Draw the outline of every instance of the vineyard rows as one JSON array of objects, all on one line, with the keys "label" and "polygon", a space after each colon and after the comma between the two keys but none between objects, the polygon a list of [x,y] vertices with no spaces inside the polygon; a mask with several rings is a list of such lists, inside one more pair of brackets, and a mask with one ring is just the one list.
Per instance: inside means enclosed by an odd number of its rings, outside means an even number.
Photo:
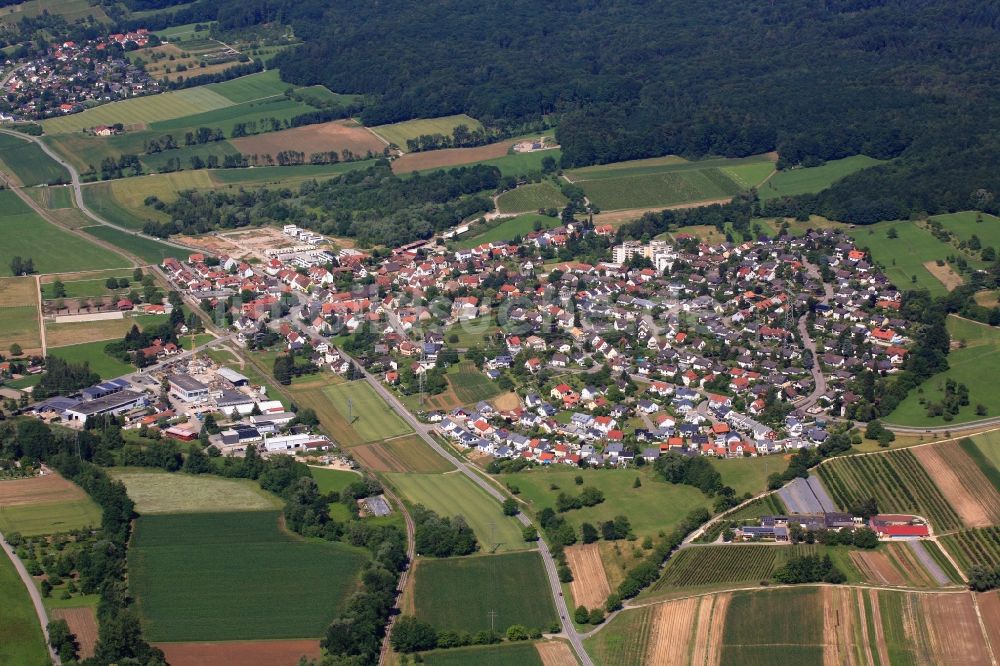
[{"label": "vineyard rows", "polygon": [[669,586],[683,586],[710,585],[724,583],[758,582],[769,579],[775,568],[793,551],[800,556],[806,554],[813,549],[805,547],[788,547],[765,545],[726,545],[718,546],[694,547],[683,549],[672,558],[653,590],[659,590]]},{"label": "vineyard rows", "polygon": [[1000,527],[993,526],[987,528],[964,530],[942,537],[945,546],[966,571],[970,566],[979,565],[990,567],[1000,566]]},{"label": "vineyard rows", "polygon": [[939,532],[958,529],[962,526],[958,516],[911,452],[901,450],[879,455],[853,457],[837,459],[818,468],[818,475],[839,507],[845,510],[871,497],[875,497],[880,512],[914,514],[927,517]]}]

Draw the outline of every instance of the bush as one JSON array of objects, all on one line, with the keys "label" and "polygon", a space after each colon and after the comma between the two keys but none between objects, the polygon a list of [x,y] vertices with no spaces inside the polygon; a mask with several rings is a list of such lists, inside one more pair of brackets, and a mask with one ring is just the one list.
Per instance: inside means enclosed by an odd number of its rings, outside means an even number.
[{"label": "bush", "polygon": [[584,624],[588,623],[590,616],[590,612],[585,606],[581,605],[575,609],[574,614],[574,618],[577,624]]},{"label": "bush", "polygon": [[403,615],[394,623],[391,639],[391,644],[396,651],[407,653],[433,649],[437,647],[438,641],[437,631],[430,624],[418,621],[415,617]]},{"label": "bush", "polygon": [[506,634],[507,639],[511,641],[518,641],[527,640],[531,637],[529,631],[523,625],[512,625],[507,629]]}]

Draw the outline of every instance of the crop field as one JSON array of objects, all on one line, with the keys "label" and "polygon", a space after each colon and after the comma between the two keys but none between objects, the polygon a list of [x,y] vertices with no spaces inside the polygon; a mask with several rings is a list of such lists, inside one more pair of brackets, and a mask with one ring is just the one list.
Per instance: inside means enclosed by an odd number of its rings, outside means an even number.
[{"label": "crop field", "polygon": [[842,178],[865,168],[881,164],[882,161],[862,155],[858,155],[828,162],[822,166],[779,171],[759,191],[760,200],[765,200],[785,196],[819,192],[830,187],[834,183]]},{"label": "crop field", "polygon": [[[849,229],[845,232],[853,238],[858,247],[868,249],[875,262],[882,266],[886,276],[900,289],[927,288],[933,296],[944,295],[947,291],[943,283],[928,270],[925,263],[943,260],[957,251],[952,246],[937,239],[930,232],[910,221],[893,221]],[[889,230],[895,230],[897,238],[888,238]]]},{"label": "crop field", "polygon": [[104,353],[104,348],[108,345],[108,340],[104,340],[60,347],[50,347],[48,351],[49,355],[58,357],[70,362],[77,363],[87,362],[91,370],[99,375],[103,379],[115,378],[134,371],[135,367],[121,362],[117,359]]},{"label": "crop field", "polygon": [[1000,470],[1000,432],[986,432],[960,441],[963,450],[977,462],[984,474],[992,480],[996,478],[993,470]]},{"label": "crop field", "polygon": [[0,340],[2,340],[2,348],[5,352],[12,344],[17,343],[25,350],[35,349],[41,346],[37,306],[16,306],[12,307],[0,307]]},{"label": "crop field", "polygon": [[562,209],[566,204],[568,200],[556,186],[549,179],[538,183],[532,183],[520,186],[513,190],[503,193],[497,200],[499,212],[506,213],[532,212],[541,209],[553,208]]},{"label": "crop field", "polygon": [[18,532],[25,536],[33,536],[71,531],[80,528],[101,525],[101,510],[88,497],[78,499],[53,501],[31,504],[0,505],[0,531],[6,534]]},{"label": "crop field", "polygon": [[652,589],[653,593],[673,587],[705,586],[736,583],[756,584],[770,579],[772,572],[793,554],[805,554],[794,548],[779,548],[769,545],[734,545],[710,546],[683,549],[670,558],[661,578]]},{"label": "crop field", "polygon": [[[850,550],[850,560],[860,573],[863,581],[871,584],[931,588],[949,584],[951,580],[929,553],[923,549],[924,543],[919,541],[903,543],[888,543],[875,550]],[[926,542],[933,547],[933,542]]]},{"label": "crop field", "polygon": [[840,508],[845,509],[872,496],[877,500],[880,511],[886,513],[916,514],[928,518],[937,531],[947,531],[961,528],[961,519],[911,451],[903,449],[878,455],[860,456],[836,459],[817,468],[819,476],[831,496]]},{"label": "crop field", "polygon": [[990,664],[989,649],[978,621],[971,594],[965,593],[919,594],[887,591],[872,592],[876,629],[884,639],[887,661],[896,664],[918,664],[931,663],[950,664],[967,663]]},{"label": "crop field", "polygon": [[[86,342],[96,342],[122,338],[135,324],[140,330],[167,322],[167,315],[136,315],[136,316],[86,322],[58,323],[45,323],[46,340],[49,347],[63,347],[82,344]],[[100,350],[103,354],[103,346]]]},{"label": "crop field", "polygon": [[460,472],[442,474],[384,473],[385,477],[404,499],[412,504],[421,504],[441,515],[448,516],[461,515],[473,530],[483,553],[515,551],[530,548],[529,544],[523,541],[520,524],[514,517],[503,516],[500,504]]},{"label": "crop field", "polygon": [[101,124],[111,124],[122,123],[128,128],[142,127],[149,123],[186,116],[231,105],[233,102],[221,93],[211,90],[209,85],[174,91],[159,94],[126,99],[94,107],[81,112],[42,121],[45,132],[49,134],[72,133]]},{"label": "crop field", "polygon": [[358,156],[365,156],[369,154],[380,155],[385,147],[384,143],[364,127],[352,120],[338,120],[325,123],[310,125],[236,139],[231,142],[243,154],[275,155],[284,150],[301,151],[308,157],[311,153],[330,151],[341,153],[346,150]]},{"label": "crop field", "polygon": [[548,666],[541,658],[535,646],[542,644],[520,643],[508,643],[489,646],[477,646],[434,651],[421,653],[422,662],[430,666],[497,666],[507,664],[515,664],[519,666]]},{"label": "crop field", "polygon": [[564,548],[568,565],[572,571],[573,577],[570,587],[574,606],[583,605],[589,608],[598,608],[603,606],[611,590],[604,564],[601,559],[600,544],[596,542],[588,544],[578,544]]},{"label": "crop field", "polygon": [[323,657],[318,639],[292,639],[286,640],[204,642],[181,642],[159,643],[155,645],[164,651],[167,662],[172,666],[228,666],[232,664],[245,664],[249,666],[268,666],[272,665],[297,664],[302,656],[317,661]]},{"label": "crop field", "polygon": [[43,634],[29,596],[12,562],[5,553],[0,553],[0,663],[28,666],[44,666],[51,663]]},{"label": "crop field", "polygon": [[280,508],[284,505],[279,498],[261,489],[254,480],[230,479],[208,475],[195,475],[154,471],[141,468],[114,468],[109,472],[113,478],[125,484],[129,497],[136,503],[136,512],[142,515],[217,512],[265,511]]},{"label": "crop field", "polygon": [[[628,516],[634,532],[640,539],[646,535],[654,537],[661,531],[669,532],[693,509],[708,506],[708,501],[700,491],[690,486],[670,484],[657,479],[648,470],[600,470],[538,468],[517,473],[500,475],[499,480],[520,490],[518,498],[527,502],[530,510],[536,513],[546,507],[554,507],[559,492],[578,494],[581,487],[592,486],[602,491],[607,499],[603,503],[563,514],[567,521],[578,527],[583,522],[596,523],[613,519],[618,515]],[[576,486],[574,479],[578,475],[584,478],[583,486]],[[641,479],[641,487],[633,487],[636,476]]]},{"label": "crop field", "polygon": [[167,215],[144,205],[144,200],[151,195],[156,196],[162,201],[169,202],[176,200],[178,191],[190,189],[211,189],[216,186],[206,170],[187,170],[166,174],[150,175],[90,184],[83,187],[84,200],[88,207],[115,224],[140,231],[146,220],[167,220]]},{"label": "crop field", "polygon": [[577,181],[591,201],[603,210],[615,210],[672,205],[705,200],[726,199],[740,192],[740,187],[717,169],[708,168],[703,170],[689,170],[581,181]]},{"label": "crop field", "polygon": [[[921,385],[922,393],[913,390],[885,420],[893,424],[917,426],[931,426],[954,425],[976,421],[985,417],[976,414],[976,405],[985,405],[988,417],[1000,416],[1000,392],[996,391],[992,380],[1000,371],[1000,332],[997,328],[949,315],[946,324],[952,339],[957,341],[964,340],[967,345],[952,350],[948,357],[949,369],[930,378]],[[951,422],[945,422],[942,417],[928,417],[924,402],[937,402],[943,398],[945,383],[950,378],[966,385],[970,393],[970,405],[961,408]]]},{"label": "crop field", "polygon": [[474,404],[480,401],[490,399],[501,392],[496,383],[481,372],[470,362],[462,362],[452,367],[447,374],[448,381],[460,401],[466,404]]},{"label": "crop field", "polygon": [[958,442],[951,441],[913,449],[913,453],[958,514],[966,527],[983,527],[994,524],[1000,523],[1000,496],[993,481],[986,476],[974,459],[967,455]]},{"label": "crop field", "polygon": [[216,185],[233,187],[241,185],[266,185],[287,186],[308,180],[332,177],[351,171],[368,168],[374,164],[374,160],[362,160],[351,162],[343,162],[336,164],[238,168],[234,169],[218,169],[207,172],[212,181]]},{"label": "crop field", "polygon": [[231,135],[233,127],[239,123],[258,122],[258,130],[264,129],[264,119],[288,120],[297,115],[313,110],[309,105],[281,96],[240,103],[209,111],[151,123],[149,128],[157,133],[172,133],[176,138],[179,133],[200,127],[220,128],[227,137]]},{"label": "crop field", "polygon": [[455,245],[460,248],[471,248],[486,243],[497,241],[511,241],[517,236],[522,236],[535,230],[536,224],[543,229],[555,227],[562,223],[559,219],[533,213],[527,213],[503,220],[483,232],[470,236],[464,236]]},{"label": "crop field", "polygon": [[167,257],[185,256],[184,250],[173,247],[149,238],[127,233],[105,225],[85,227],[84,231],[89,234],[112,244],[148,263],[158,265]]},{"label": "crop field", "polygon": [[36,283],[34,277],[6,277],[0,278],[0,308],[15,307],[37,307]]},{"label": "crop field", "polygon": [[496,611],[495,627],[502,632],[514,624],[545,630],[558,619],[541,558],[537,551],[486,556],[436,559],[430,558],[420,560],[415,579],[415,600],[417,617],[441,630],[467,631],[472,633],[491,629],[490,611]]},{"label": "crop field", "polygon": [[356,585],[356,576],[366,558],[363,551],[339,543],[309,542],[281,530],[278,512],[231,512],[144,516],[137,521],[129,554],[129,577],[147,639],[155,641],[178,641],[298,638],[320,637]]},{"label": "crop field", "polygon": [[392,162],[393,173],[401,174],[410,173],[416,171],[426,171],[480,163],[486,160],[501,158],[507,156],[511,147],[517,141],[509,140],[482,146],[467,148],[452,148],[405,154]]},{"label": "crop field", "polygon": [[388,142],[394,144],[403,151],[407,150],[407,140],[416,138],[422,135],[431,135],[438,134],[450,136],[456,127],[463,124],[471,130],[482,129],[480,121],[463,114],[429,119],[419,119],[378,126],[370,129]]},{"label": "crop field", "polygon": [[52,186],[54,187],[36,188],[31,188],[24,191],[41,206],[49,210],[53,210],[70,209],[74,207],[72,191],[69,186]]},{"label": "crop field", "polygon": [[626,610],[618,614],[599,632],[584,641],[585,648],[598,666],[644,666],[647,646],[650,638],[656,607],[647,606],[639,608]]},{"label": "crop field", "polygon": [[[738,592],[733,594],[726,614],[722,651],[722,662],[748,664],[799,663],[821,663],[823,650],[823,608],[820,590],[815,588],[783,589],[762,592]],[[759,620],[763,617],[767,617],[766,623]]]},{"label": "crop field", "polygon": [[383,441],[352,447],[349,453],[369,470],[380,472],[400,472],[435,473],[451,471],[454,467],[434,451],[418,435],[405,435]]},{"label": "crop field", "polygon": [[330,385],[323,389],[323,394],[364,442],[380,441],[412,432],[410,428],[372,388],[364,380]]},{"label": "crop field", "polygon": [[963,570],[967,570],[972,566],[977,565],[993,567],[1000,566],[1000,527],[993,526],[985,528],[960,531],[941,537],[942,543]]},{"label": "crop field", "polygon": [[103,248],[85,241],[47,222],[34,212],[11,190],[0,191],[0,275],[10,275],[10,262],[13,257],[32,258],[36,271],[43,273],[122,267],[129,265],[125,259]]},{"label": "crop field", "polygon": [[213,92],[220,95],[233,104],[239,104],[255,100],[282,95],[291,85],[285,82],[281,81],[278,70],[271,70],[261,72],[218,83],[209,84],[203,87]]},{"label": "crop field", "polygon": [[67,170],[45,154],[37,144],[8,134],[0,134],[0,163],[24,186],[32,186],[44,184],[68,183],[70,178]]}]

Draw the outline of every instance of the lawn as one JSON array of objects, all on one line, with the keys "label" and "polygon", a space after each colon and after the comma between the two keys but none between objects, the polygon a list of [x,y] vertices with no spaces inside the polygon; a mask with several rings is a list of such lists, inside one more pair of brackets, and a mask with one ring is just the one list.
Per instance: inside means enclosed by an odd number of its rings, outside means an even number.
[{"label": "lawn", "polygon": [[184,250],[164,244],[152,239],[124,232],[106,225],[98,225],[85,228],[86,233],[108,242],[126,251],[151,264],[161,264],[166,257],[181,257],[185,256]]},{"label": "lawn", "polygon": [[321,637],[357,584],[357,574],[367,558],[362,550],[338,543],[306,541],[280,529],[278,511],[143,516],[137,522],[129,552],[129,579],[148,641],[203,641]]},{"label": "lawn", "polygon": [[755,495],[766,489],[768,475],[775,472],[783,472],[787,467],[787,462],[780,456],[760,456],[752,458],[718,459],[713,457],[710,462],[721,473],[724,485],[728,485],[735,489],[738,496],[748,492]]},{"label": "lawn", "polygon": [[528,213],[504,220],[483,232],[475,235],[461,238],[455,245],[459,248],[471,248],[486,243],[496,241],[511,241],[517,236],[522,236],[538,229],[545,229],[557,226],[562,223],[559,219],[533,213]]},{"label": "lawn", "polygon": [[480,121],[463,114],[450,116],[430,119],[419,119],[372,127],[372,131],[390,143],[394,144],[402,150],[407,150],[407,140],[416,138],[422,135],[431,135],[438,134],[450,136],[456,126],[464,124],[471,130],[482,129]]},{"label": "lawn", "polygon": [[356,481],[362,480],[363,477],[357,473],[351,471],[310,467],[310,471],[321,493],[325,493],[333,491],[341,491],[348,485]]},{"label": "lawn", "polygon": [[411,428],[391,408],[364,380],[326,386],[323,393],[343,418],[364,442],[380,441],[412,432]]},{"label": "lawn", "polygon": [[37,144],[8,134],[0,134],[0,159],[10,172],[14,174],[21,184],[28,187],[43,184],[69,183],[70,179],[68,171],[45,154]]},{"label": "lawn", "polygon": [[[992,381],[993,377],[1000,375],[1000,329],[952,316],[948,316],[947,325],[952,340],[964,340],[967,345],[963,348],[953,349],[948,356],[949,369],[928,379],[917,389],[911,390],[909,394],[885,420],[892,424],[915,426],[941,426],[954,425],[1000,415],[1000,395]],[[940,417],[927,416],[926,406],[920,402],[939,402],[943,397],[945,382],[949,378],[966,385],[969,390],[970,405],[960,408],[959,414],[949,422]],[[986,416],[977,415],[976,408],[980,404],[986,407]]]},{"label": "lawn", "polygon": [[444,333],[446,341],[453,334],[458,335],[458,341],[450,344],[459,348],[482,347],[486,345],[486,338],[492,336],[498,329],[492,314],[474,319],[461,321],[448,328]]},{"label": "lawn", "polygon": [[0,557],[0,663],[22,666],[44,666],[51,663],[41,628],[28,593],[13,564],[4,552]]},{"label": "lawn", "polygon": [[777,197],[819,192],[829,187],[838,180],[862,169],[881,164],[882,161],[862,155],[858,155],[828,162],[818,167],[792,169],[780,171],[758,190],[760,199],[765,200]]},{"label": "lawn", "polygon": [[500,213],[512,213],[536,211],[540,209],[555,208],[560,209],[564,207],[568,201],[557,186],[548,180],[537,183],[526,184],[504,193],[497,200]]},{"label": "lawn", "polygon": [[514,624],[544,630],[558,620],[541,557],[536,551],[491,556],[437,559],[420,559],[415,572],[415,601],[417,618],[431,624],[439,630],[466,631],[472,633],[491,629],[491,611],[496,613],[494,626],[501,633]]},{"label": "lawn", "polygon": [[99,526],[101,522],[101,509],[87,497],[78,499],[0,506],[0,532],[7,534],[18,532],[25,536],[60,533],[91,526]]},{"label": "lawn", "polygon": [[0,191],[0,275],[10,275],[10,261],[15,256],[32,259],[36,272],[45,273],[77,271],[128,266],[128,262],[122,257],[104,248],[88,242],[46,221],[34,212],[10,190]]},{"label": "lawn", "polygon": [[[186,116],[232,105],[233,101],[225,94],[232,89],[213,90],[211,85],[197,87],[151,95],[130,98],[93,107],[82,112],[44,120],[42,124],[46,134],[73,133],[101,124],[110,124],[121,123],[128,127]],[[226,84],[212,84],[217,87]]]},{"label": "lawn", "polygon": [[123,363],[116,358],[105,353],[104,348],[109,344],[108,340],[98,341],[60,347],[48,348],[48,354],[75,363],[89,362],[90,369],[98,374],[102,380],[110,379],[134,372],[136,368],[131,365]]},{"label": "lawn", "polygon": [[501,392],[496,382],[488,378],[472,362],[462,362],[451,367],[447,373],[447,379],[459,400],[464,404],[472,404],[495,397]]},{"label": "lawn", "polygon": [[211,475],[196,475],[155,471],[139,468],[114,468],[108,471],[114,479],[124,483],[130,498],[136,503],[136,512],[143,515],[213,512],[225,511],[230,512],[265,511],[282,508],[283,502],[277,497],[261,489],[256,481],[224,478]]},{"label": "lawn", "polygon": [[528,643],[507,643],[488,646],[478,646],[434,651],[421,653],[422,661],[429,666],[501,666],[506,665],[529,666],[545,666],[534,644]]},{"label": "lawn", "polygon": [[[955,248],[937,239],[928,231],[909,221],[894,221],[859,227],[847,231],[859,248],[867,248],[876,262],[883,267],[885,274],[899,289],[927,288],[933,296],[945,295],[946,290],[943,284],[925,267],[925,263],[943,259],[957,252]],[[897,238],[889,238],[890,229],[895,231]]]},{"label": "lawn", "polygon": [[515,518],[504,516],[499,503],[460,472],[441,474],[385,473],[386,479],[397,489],[404,499],[413,504],[421,504],[441,515],[462,515],[475,533],[482,552],[522,550],[530,546],[522,540],[521,525]]},{"label": "lawn", "polygon": [[[726,615],[723,636],[722,663],[760,664],[789,663],[821,663],[823,655],[823,606],[820,589],[806,588],[734,593]],[[763,616],[768,620],[761,622]]]},{"label": "lawn", "polygon": [[[604,493],[606,500],[601,504],[561,514],[572,524],[578,526],[583,522],[597,523],[614,519],[619,514],[629,518],[634,532],[640,537],[649,535],[654,537],[661,531],[670,532],[692,509],[709,506],[709,502],[700,491],[690,486],[670,484],[656,479],[648,468],[637,470],[604,469],[600,470],[537,468],[517,473],[501,475],[502,482],[521,490],[518,498],[527,501],[531,510],[537,512],[546,507],[554,507],[556,498],[561,491],[576,496],[584,486],[594,486]],[[574,483],[578,474],[585,482],[579,486]],[[632,487],[636,478],[642,480],[639,488]]]}]

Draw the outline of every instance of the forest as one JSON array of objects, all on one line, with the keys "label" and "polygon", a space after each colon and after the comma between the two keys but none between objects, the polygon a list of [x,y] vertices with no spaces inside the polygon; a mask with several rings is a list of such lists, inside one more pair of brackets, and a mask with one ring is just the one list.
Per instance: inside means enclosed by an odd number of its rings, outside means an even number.
[{"label": "forest", "polygon": [[369,93],[374,101],[360,114],[367,125],[465,112],[492,128],[555,116],[564,167],[670,154],[742,156],[778,150],[782,169],[861,153],[894,162],[861,172],[807,202],[810,210],[855,223],[972,207],[996,211],[1000,174],[990,167],[1000,156],[997,70],[1000,3],[971,0],[775,0],[760,4],[728,0],[700,4],[632,0],[480,3],[471,4],[448,0],[434,3],[292,0],[202,1],[179,7],[174,21],[217,18],[223,32],[267,22],[290,23],[304,44],[275,58],[283,78],[294,84],[322,83],[339,92]]}]

